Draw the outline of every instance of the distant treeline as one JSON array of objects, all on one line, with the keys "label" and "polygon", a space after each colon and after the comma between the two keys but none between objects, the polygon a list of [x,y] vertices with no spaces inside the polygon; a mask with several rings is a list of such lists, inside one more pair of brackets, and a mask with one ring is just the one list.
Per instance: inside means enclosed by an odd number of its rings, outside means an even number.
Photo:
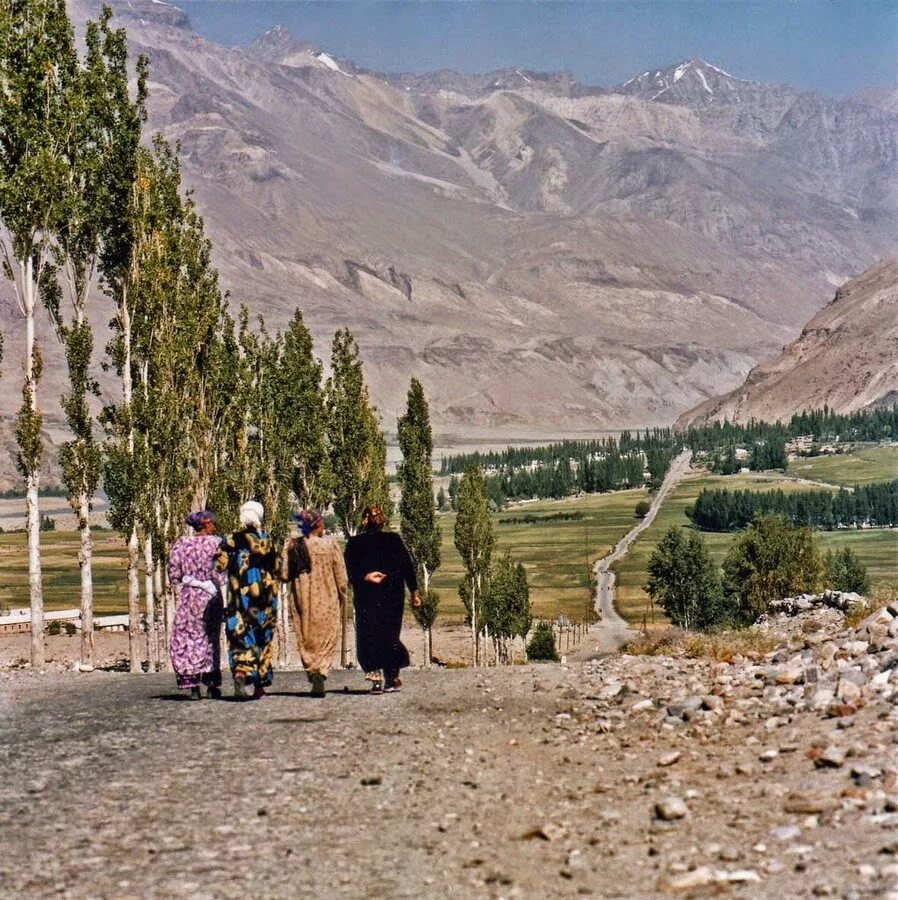
[{"label": "distant treeline", "polygon": [[[680,432],[667,428],[622,433],[618,439],[567,440],[540,446],[509,447],[505,449],[443,456],[438,474],[453,476],[449,486],[448,504],[454,508],[454,494],[458,487],[455,477],[473,465],[485,470],[488,498],[499,507],[509,500],[560,498],[579,492],[595,493],[646,485],[652,490],[660,485],[674,457],[683,446],[708,456],[712,470],[720,474],[735,474],[744,466],[755,471],[787,468],[787,441],[806,436],[815,444],[826,441],[867,442],[898,440],[898,403],[889,408],[842,415],[825,408],[795,415],[787,422],[766,423],[754,420],[742,426],[725,421]],[[740,461],[736,449],[744,449],[749,455]]]},{"label": "distant treeline", "polygon": [[852,491],[842,489],[837,492],[821,490],[786,492],[781,491],[719,490],[702,490],[693,506],[687,508],[686,514],[698,528],[708,531],[725,532],[740,530],[746,527],[760,514],[775,514],[797,525],[830,530],[838,528],[864,525],[886,527],[898,524],[898,480],[888,482],[859,486]]},{"label": "distant treeline", "polygon": [[512,525],[567,521],[581,521],[584,517],[582,512],[559,512],[554,514],[544,515],[528,514],[520,516],[516,516],[506,517],[499,519],[499,525]]},{"label": "distant treeline", "polygon": [[[68,497],[67,489],[63,486],[48,486],[38,488],[38,495],[41,497]],[[24,499],[26,496],[26,489],[22,487],[0,490],[0,499]]]},{"label": "distant treeline", "polygon": [[846,415],[836,414],[827,408],[795,414],[788,422],[771,423],[752,421],[744,425],[738,425],[724,421],[701,427],[692,427],[683,433],[682,442],[696,451],[711,451],[731,446],[752,448],[755,444],[782,442],[805,436],[817,441],[830,440],[872,442],[898,440],[898,403],[890,407],[872,411],[862,411]]}]

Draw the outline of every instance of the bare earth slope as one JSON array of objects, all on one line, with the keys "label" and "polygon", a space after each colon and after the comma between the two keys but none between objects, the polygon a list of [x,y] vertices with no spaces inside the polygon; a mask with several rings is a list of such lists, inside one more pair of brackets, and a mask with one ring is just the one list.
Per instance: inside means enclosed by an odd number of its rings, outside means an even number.
[{"label": "bare earth slope", "polygon": [[898,400],[898,259],[892,258],[873,267],[838,290],[832,302],[811,320],[797,339],[786,347],[778,358],[755,367],[742,386],[724,396],[700,405],[682,418],[682,423],[728,419],[739,423],[754,418],[769,420],[783,419],[805,409],[822,408],[824,404],[839,412],[850,412]]},{"label": "bare earth slope", "polygon": [[[671,422],[684,410],[739,383],[752,365],[792,339],[829,290],[897,248],[898,218],[898,119],[888,106],[802,94],[788,87],[745,82],[696,59],[610,91],[581,85],[568,76],[508,70],[472,77],[446,71],[414,76],[367,72],[275,28],[245,49],[227,49],[200,38],[177,9],[164,3],[135,0],[115,5],[135,50],[151,59],[150,126],[181,143],[184,171],[213,238],[223,285],[277,328],[301,305],[323,353],[335,327],[348,325],[359,337],[375,397],[390,428],[412,374],[424,383],[438,430],[505,435],[580,431]],[[51,407],[62,388],[62,366],[47,328],[45,396]],[[79,23],[97,11],[91,0],[71,4]],[[13,388],[0,395],[0,412],[10,413],[18,394]],[[17,342],[9,341],[8,371],[13,371]],[[14,316],[8,304],[0,304],[4,328]]]}]

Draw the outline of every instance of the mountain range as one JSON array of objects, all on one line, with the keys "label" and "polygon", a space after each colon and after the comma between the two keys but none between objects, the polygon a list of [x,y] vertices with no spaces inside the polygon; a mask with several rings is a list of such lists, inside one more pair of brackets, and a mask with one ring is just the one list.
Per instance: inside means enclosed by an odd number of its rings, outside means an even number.
[{"label": "mountain range", "polygon": [[[699,58],[644,72],[612,89],[585,85],[568,75],[507,68],[479,76],[446,71],[415,75],[370,72],[275,27],[245,48],[223,48],[197,35],[180,9],[157,0],[113,4],[134,50],[151,57],[150,127],[180,143],[184,177],[206,221],[224,287],[277,328],[300,306],[325,360],[332,331],[346,325],[357,335],[374,397],[390,430],[413,374],[423,382],[438,433],[503,437],[583,433],[672,422],[689,408],[736,387],[759,360],[770,357],[796,336],[836,287],[898,249],[898,110],[894,91],[876,89],[843,100],[740,79]],[[46,398],[60,395],[65,370],[46,328]],[[98,12],[94,4],[79,0],[69,7],[78,24]],[[11,413],[18,395],[9,389],[0,397],[0,412]],[[4,331],[15,317],[7,292],[1,301]]]},{"label": "mountain range", "polygon": [[684,415],[680,421],[681,425],[725,419],[744,423],[753,418],[771,421],[788,419],[794,412],[821,408],[825,405],[842,414],[898,403],[898,258],[892,258],[876,265],[838,289],[832,301],[809,322],[797,339],[784,348],[779,356],[752,369],[743,385],[722,397],[707,401]]}]

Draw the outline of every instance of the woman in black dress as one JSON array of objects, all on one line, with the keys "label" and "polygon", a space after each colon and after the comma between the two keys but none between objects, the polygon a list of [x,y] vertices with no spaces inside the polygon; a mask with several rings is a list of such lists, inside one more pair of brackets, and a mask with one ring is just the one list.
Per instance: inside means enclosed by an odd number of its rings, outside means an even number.
[{"label": "woman in black dress", "polygon": [[399,534],[384,530],[385,518],[379,506],[369,506],[363,513],[360,533],[350,538],[345,551],[346,568],[353,591],[355,612],[357,657],[366,679],[372,682],[372,692],[395,691],[401,687],[400,670],[410,664],[409,653],[400,640],[406,585],[411,593],[412,605],[421,606],[414,563]]}]

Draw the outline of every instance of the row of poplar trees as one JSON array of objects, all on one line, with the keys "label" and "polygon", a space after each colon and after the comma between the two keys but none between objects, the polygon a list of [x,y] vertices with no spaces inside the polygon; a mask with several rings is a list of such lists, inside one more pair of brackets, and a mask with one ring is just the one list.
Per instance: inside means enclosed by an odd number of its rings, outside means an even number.
[{"label": "row of poplar trees", "polygon": [[[234,525],[240,504],[251,497],[264,502],[269,529],[277,540],[285,538],[293,505],[332,507],[344,532],[352,534],[364,505],[377,502],[390,514],[385,441],[365,384],[356,341],[347,329],[334,335],[329,379],[313,353],[312,339],[299,310],[282,333],[272,334],[242,306],[235,321],[210,260],[211,246],[192,198],[182,190],[178,152],[159,135],[145,142],[148,60],[137,58],[130,90],[126,33],[112,26],[110,9],[88,25],[81,54],[62,0],[0,0],[0,254],[21,311],[24,360],[22,403],[15,421],[18,467],[26,483],[27,533],[33,667],[44,666],[43,613],[38,497],[42,460],[42,413],[37,397],[42,368],[35,319],[45,309],[64,350],[68,369],[68,387],[61,401],[70,434],[60,451],[62,474],[80,534],[82,665],[94,663],[90,503],[101,481],[110,501],[110,522],[126,539],[131,670],[141,671],[141,573],[148,627],[147,650],[150,671],[165,664],[165,638],[174,616],[173,597],[163,578],[168,546],[182,533],[184,516],[191,508],[212,507],[224,528]],[[428,579],[440,562],[430,477],[432,444],[427,406],[420,384],[413,380],[407,413],[400,421],[403,532],[423,576],[426,601],[419,619],[427,635],[437,608]],[[91,319],[108,308],[113,314],[102,366],[116,376],[117,389],[95,418],[99,393]]]}]

